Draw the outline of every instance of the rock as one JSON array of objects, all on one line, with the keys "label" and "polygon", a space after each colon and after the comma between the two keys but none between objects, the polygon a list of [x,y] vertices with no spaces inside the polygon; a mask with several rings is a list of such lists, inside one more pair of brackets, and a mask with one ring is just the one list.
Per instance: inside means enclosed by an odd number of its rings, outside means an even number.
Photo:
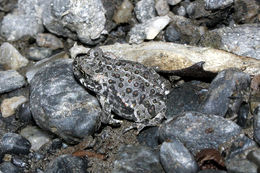
[{"label": "rock", "polygon": [[253,119],[254,123],[253,129],[254,133],[254,138],[256,142],[260,145],[260,104],[255,110]]},{"label": "rock", "polygon": [[21,170],[11,163],[9,162],[4,162],[0,164],[0,172],[5,173],[21,173]]},{"label": "rock", "polygon": [[60,59],[51,61],[40,68],[31,81],[30,86],[30,106],[33,117],[37,124],[43,129],[51,131],[70,143],[78,141],[88,135],[93,134],[100,124],[99,115],[102,113],[97,99],[89,94],[80,84],[78,84],[73,75],[72,68],[72,59]]},{"label": "rock", "polygon": [[45,131],[42,130],[35,126],[31,126],[29,125],[21,130],[20,134],[24,137],[30,141],[31,145],[31,149],[35,151],[39,150],[40,148],[40,147],[49,142],[52,140],[52,136]]},{"label": "rock", "polygon": [[146,39],[149,40],[150,40],[154,39],[161,30],[166,26],[167,26],[170,21],[170,18],[167,16],[164,16],[160,17],[155,17],[146,21],[146,22],[141,24],[137,24],[130,30],[129,35],[129,43],[134,43],[138,44],[142,42]]},{"label": "rock", "polygon": [[186,82],[183,84],[177,87],[172,89],[170,93],[167,96],[167,101],[166,103],[167,107],[166,114],[166,118],[168,119],[172,117],[176,117],[178,115],[183,112],[192,111],[200,111],[200,105],[201,103],[205,98],[208,91],[207,88],[208,87],[206,83],[204,83],[197,81],[193,81],[189,82]]},{"label": "rock", "polygon": [[202,149],[209,148],[217,149],[220,145],[230,140],[241,132],[241,128],[233,122],[225,119],[221,117],[214,115],[208,115],[197,112],[188,112],[180,114],[177,118],[170,119],[163,123],[159,130],[159,135],[161,140],[163,141],[168,139],[173,140],[178,139],[185,145],[188,150],[194,154]]},{"label": "rock", "polygon": [[37,34],[36,38],[36,42],[39,47],[43,47],[53,49],[51,50],[55,50],[60,48],[64,48],[63,42],[58,38],[54,35],[46,33],[40,33],[38,34]]},{"label": "rock", "polygon": [[[178,70],[189,67],[195,64],[204,61],[203,69],[210,72],[217,73],[225,69],[230,68],[237,68],[251,75],[255,75],[259,73],[260,61],[252,58],[247,58],[239,56],[223,51],[210,48],[206,48],[184,45],[171,43],[159,42],[146,42],[138,45],[134,44],[118,44],[103,46],[100,47],[104,52],[108,52],[112,53],[119,59],[123,59],[138,62],[150,67],[157,67],[157,70],[161,70],[170,71]],[[71,58],[73,58],[79,53],[86,53],[89,49],[82,46],[76,45],[70,49]]]},{"label": "rock", "polygon": [[210,84],[209,91],[206,98],[204,103],[202,103],[202,109],[201,111],[207,114],[213,114],[218,115],[223,117],[226,115],[235,116],[238,114],[241,104],[246,100],[249,95],[248,91],[250,84],[250,75],[247,74],[240,71],[236,69],[228,69],[219,73]]},{"label": "rock", "polygon": [[106,34],[105,25],[106,22],[105,13],[106,12],[102,4],[101,0],[90,0],[82,1],[66,0],[62,3],[58,0],[53,0],[52,5],[47,6],[46,10],[43,13],[43,22],[45,27],[51,32],[57,35],[74,39],[78,38],[82,42],[89,45],[95,45],[103,39],[103,34]]},{"label": "rock", "polygon": [[167,14],[170,10],[167,0],[156,0],[155,7],[156,11],[159,16],[163,16]]},{"label": "rock", "polygon": [[227,7],[232,5],[234,1],[235,0],[205,0],[205,9],[208,10],[214,10],[223,9]]},{"label": "rock", "polygon": [[177,30],[171,23],[166,29],[164,34],[165,38],[166,41],[171,42],[177,43],[180,42],[181,36],[181,35]]},{"label": "rock", "polygon": [[15,166],[22,168],[28,167],[28,163],[25,161],[23,160],[26,160],[22,158],[17,156],[14,156],[11,161]]},{"label": "rock", "polygon": [[150,128],[142,130],[137,137],[137,139],[139,143],[147,146],[153,148],[158,148],[159,142],[158,127],[150,127]]},{"label": "rock", "polygon": [[45,171],[45,173],[53,173],[62,172],[77,173],[87,173],[87,162],[82,159],[78,157],[70,155],[62,155],[56,158],[50,163]]},{"label": "rock", "polygon": [[259,148],[255,150],[254,150],[249,153],[248,152],[247,158],[248,160],[256,164],[256,165],[260,165],[260,149]]},{"label": "rock", "polygon": [[0,10],[6,12],[10,12],[14,7],[15,9],[15,6],[17,2],[17,0],[0,0]]},{"label": "rock", "polygon": [[260,21],[260,17],[259,10],[260,6],[259,2],[256,1],[258,0],[250,0],[252,1],[244,0],[234,0],[234,9],[233,18],[235,21],[235,22],[240,24],[243,23],[259,23]]},{"label": "rock", "polygon": [[31,123],[33,121],[32,116],[29,105],[29,102],[26,102],[24,103],[19,107],[17,112],[17,116],[20,122],[29,123]]},{"label": "rock", "polygon": [[208,46],[211,47],[228,51],[238,55],[250,57],[258,59],[260,59],[260,47],[258,46],[260,43],[260,24],[246,24],[242,25],[238,25],[233,27],[224,27],[219,29],[215,29],[208,32],[202,37],[200,41],[200,45],[204,46]]},{"label": "rock", "polygon": [[160,149],[160,160],[164,169],[166,173],[178,172],[193,173],[197,173],[198,169],[198,166],[194,158],[181,142],[177,140],[173,140],[175,141],[167,142],[163,142]]},{"label": "rock", "polygon": [[0,27],[1,35],[4,37],[9,41],[15,41],[26,35],[35,36],[37,33],[45,31],[44,30],[41,17],[46,5],[50,4],[51,0],[22,0],[18,0],[17,9],[14,10],[13,13],[6,15],[3,19],[1,29]]},{"label": "rock", "polygon": [[167,0],[168,4],[174,6],[172,5],[176,5],[182,1],[183,0]]},{"label": "rock", "polygon": [[14,114],[17,108],[21,105],[27,101],[27,98],[23,96],[16,96],[11,98],[5,99],[3,100],[1,104],[1,109],[2,117],[6,118]]},{"label": "rock", "polygon": [[138,2],[137,2],[134,9],[135,15],[137,19],[140,23],[143,23],[152,18],[156,16],[155,7],[155,0],[142,0]]},{"label": "rock", "polygon": [[[172,20],[170,24],[167,28],[165,34],[165,39],[168,40],[169,40],[168,36],[169,37],[170,36],[170,40],[174,40],[172,41],[175,42],[185,44],[195,45],[199,42],[202,35],[206,32],[206,28],[202,26],[196,26],[193,21],[184,17],[175,15],[171,15],[171,20]],[[169,35],[171,29],[176,30],[172,32],[174,35]],[[171,39],[171,37],[176,37],[179,39]]]},{"label": "rock", "polygon": [[26,84],[24,77],[20,75],[17,71],[11,70],[7,70],[9,71],[0,71],[0,94],[3,93],[7,92],[20,88]]},{"label": "rock", "polygon": [[131,19],[132,15],[132,11],[134,8],[133,4],[128,0],[124,0],[121,5],[118,9],[114,14],[113,19],[116,23],[116,24],[125,23],[126,23]]},{"label": "rock", "polygon": [[4,153],[13,154],[17,154],[17,155],[21,154],[25,155],[29,153],[30,151],[31,145],[29,141],[27,139],[20,135],[15,133],[5,133],[1,140],[1,148],[3,152]]},{"label": "rock", "polygon": [[119,173],[124,172],[133,173],[140,172],[140,170],[142,170],[141,172],[159,173],[164,171],[160,164],[158,152],[148,147],[142,146],[138,146],[126,145],[128,146],[123,146],[119,149],[118,153],[114,162],[114,168],[112,172],[113,173]]},{"label": "rock", "polygon": [[177,10],[176,14],[179,16],[186,16],[186,8],[185,10],[184,6],[180,6]]},{"label": "rock", "polygon": [[245,128],[246,128],[252,125],[253,124],[249,122],[251,121],[252,122],[249,112],[250,112],[249,104],[247,103],[242,103],[237,114],[238,115],[237,119],[237,123],[240,127]]},{"label": "rock", "polygon": [[28,56],[30,57],[27,57],[31,60],[37,61],[50,57],[52,54],[52,50],[50,48],[36,47],[30,47],[28,51]]},{"label": "rock", "polygon": [[14,46],[7,42],[6,42],[2,44],[0,48],[0,64],[4,66],[6,70],[13,69],[11,70],[16,70],[27,65],[28,64],[28,60],[20,54],[16,48]]},{"label": "rock", "polygon": [[257,170],[258,168],[256,167],[258,166],[253,163],[245,159],[241,160],[243,159],[232,159],[232,160],[226,163],[226,165],[228,173],[255,173],[259,172]]},{"label": "rock", "polygon": [[206,170],[202,170],[197,173],[228,173],[225,171],[220,170],[208,169],[204,169]]}]

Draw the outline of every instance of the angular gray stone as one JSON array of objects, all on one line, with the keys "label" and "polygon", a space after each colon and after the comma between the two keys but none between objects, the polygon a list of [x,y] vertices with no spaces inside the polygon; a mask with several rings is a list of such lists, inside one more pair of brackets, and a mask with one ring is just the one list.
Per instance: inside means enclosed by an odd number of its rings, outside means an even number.
[{"label": "angular gray stone", "polygon": [[72,68],[72,59],[58,59],[40,68],[31,81],[30,86],[30,106],[33,117],[37,124],[43,129],[51,131],[70,143],[78,141],[86,136],[94,133],[100,127],[100,120],[99,118],[101,111],[99,104],[95,97],[91,96],[80,84],[78,84],[73,75]]},{"label": "angular gray stone", "polygon": [[135,15],[138,21],[142,23],[156,16],[155,7],[155,0],[142,0],[138,2],[137,2],[135,7],[134,9]]},{"label": "angular gray stone", "polygon": [[214,115],[207,115],[197,112],[188,112],[180,115],[176,118],[170,119],[163,123],[159,129],[159,135],[161,140],[163,141],[168,139],[172,140],[179,139],[186,147],[193,154],[195,154],[202,149],[209,148],[217,149],[220,145],[230,140],[241,132],[241,128],[233,122],[225,119],[221,117]]},{"label": "angular gray stone", "polygon": [[160,152],[160,160],[164,169],[166,173],[178,172],[179,173],[197,173],[197,172],[199,168],[193,156],[181,142],[177,140],[173,140],[170,142],[165,142],[161,145]]},{"label": "angular gray stone", "polygon": [[114,168],[112,172],[113,173],[121,173],[125,172],[130,173],[142,172],[157,173],[164,173],[163,169],[160,164],[158,152],[148,147],[142,146],[136,146],[128,145],[120,148],[116,157],[116,159],[114,163]]},{"label": "angular gray stone", "polygon": [[250,75],[246,73],[240,71],[236,69],[229,69],[223,71],[219,73],[211,83],[209,89],[209,91],[205,100],[201,107],[202,109],[201,111],[208,114],[213,114],[218,115],[223,117],[229,113],[229,116],[236,116],[242,103],[246,99],[249,87],[250,83]]},{"label": "angular gray stone", "polygon": [[226,165],[228,173],[258,173],[257,169],[258,169],[257,165],[256,165],[253,163],[245,159],[234,159],[226,163]]},{"label": "angular gray stone", "polygon": [[48,166],[45,172],[46,173],[56,173],[60,172],[76,173],[87,173],[87,165],[86,161],[84,161],[79,157],[74,156],[70,155],[61,155],[53,160]]},{"label": "angular gray stone", "polygon": [[30,47],[28,51],[28,58],[31,60],[37,61],[50,57],[52,53],[52,50],[50,48],[38,47]]},{"label": "angular gray stone", "polygon": [[233,27],[224,27],[219,29],[215,29],[206,33],[205,34],[201,39],[200,44],[200,45],[204,46],[211,47],[228,51],[238,55],[251,57],[253,58],[260,59],[260,31],[259,33],[260,28],[260,24],[246,24],[242,25],[238,25]]},{"label": "angular gray stone", "polygon": [[235,0],[205,0],[205,9],[210,10],[214,10],[223,9],[229,6],[231,6],[234,1]]},{"label": "angular gray stone", "polygon": [[102,34],[106,34],[105,27],[106,20],[105,15],[105,10],[102,4],[101,0],[83,0],[85,1],[66,0],[62,1],[58,0],[52,0],[52,5],[49,5],[43,13],[43,22],[46,28],[51,32],[58,35],[65,37],[69,37],[73,39],[77,38],[84,43],[91,45],[97,44],[102,38]]},{"label": "angular gray stone", "polygon": [[0,71],[0,94],[2,93],[9,92],[16,89],[20,88],[26,84],[24,77],[20,75],[17,71],[11,70],[7,70],[9,71]]}]

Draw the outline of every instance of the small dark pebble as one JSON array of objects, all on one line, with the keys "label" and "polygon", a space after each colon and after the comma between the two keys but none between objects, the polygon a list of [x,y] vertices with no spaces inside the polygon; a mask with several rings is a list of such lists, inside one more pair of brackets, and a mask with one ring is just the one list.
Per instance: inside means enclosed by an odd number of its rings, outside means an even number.
[{"label": "small dark pebble", "polygon": [[30,109],[29,102],[27,102],[23,104],[18,108],[17,116],[21,122],[28,123],[32,122],[33,121],[32,116]]},{"label": "small dark pebble", "polygon": [[12,163],[8,162],[4,162],[0,164],[0,173],[21,173],[22,171],[14,165]]},{"label": "small dark pebble", "polygon": [[14,156],[11,161],[15,166],[22,168],[24,168],[28,166],[28,163],[27,163],[19,157],[18,156]]}]

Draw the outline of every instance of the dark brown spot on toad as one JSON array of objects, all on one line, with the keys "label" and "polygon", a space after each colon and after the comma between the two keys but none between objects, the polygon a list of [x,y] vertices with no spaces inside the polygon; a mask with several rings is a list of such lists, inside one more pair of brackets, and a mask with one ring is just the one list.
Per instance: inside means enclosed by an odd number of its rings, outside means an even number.
[{"label": "dark brown spot on toad", "polygon": [[134,97],[138,96],[138,91],[134,91],[133,94]]},{"label": "dark brown spot on toad", "polygon": [[122,88],[124,86],[123,83],[120,83],[119,82],[118,87]]},{"label": "dark brown spot on toad", "polygon": [[132,89],[130,88],[126,88],[126,92],[129,93],[133,92],[132,91]]}]

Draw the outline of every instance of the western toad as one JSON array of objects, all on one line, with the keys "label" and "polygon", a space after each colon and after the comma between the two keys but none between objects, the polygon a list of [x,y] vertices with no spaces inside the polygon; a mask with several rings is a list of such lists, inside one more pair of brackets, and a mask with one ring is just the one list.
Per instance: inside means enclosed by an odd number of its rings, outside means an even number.
[{"label": "western toad", "polygon": [[96,94],[104,112],[101,121],[110,124],[117,124],[122,122],[114,118],[112,112],[121,117],[136,122],[131,128],[137,127],[139,133],[145,126],[154,126],[159,124],[165,116],[166,107],[165,102],[166,96],[169,92],[170,84],[167,80],[162,77],[153,69],[145,66],[139,63],[125,60],[112,59],[109,54],[105,53],[99,48],[89,49],[88,54],[78,54],[74,60],[73,67],[74,75],[80,82],[83,85],[88,89],[96,93]]}]

